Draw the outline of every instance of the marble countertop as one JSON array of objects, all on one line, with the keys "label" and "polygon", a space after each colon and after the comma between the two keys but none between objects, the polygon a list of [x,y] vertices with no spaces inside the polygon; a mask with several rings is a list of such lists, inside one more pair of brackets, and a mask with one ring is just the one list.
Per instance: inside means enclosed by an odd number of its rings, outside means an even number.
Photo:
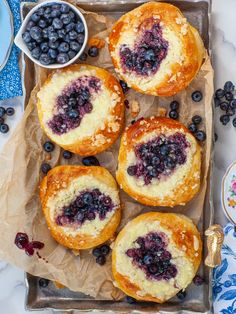
[{"label": "marble countertop", "polygon": [[[215,71],[215,88],[223,87],[224,81],[231,80],[236,84],[236,34],[234,26],[235,24],[236,0],[212,0],[213,4],[212,23],[212,38],[213,64]],[[220,110],[216,110],[215,115],[215,131],[218,136],[218,140],[215,146],[214,189],[214,202],[216,213],[216,222],[224,225],[227,221],[221,209],[220,195],[221,181],[223,175],[230,163],[236,159],[236,147],[235,143],[236,135],[236,129],[230,124],[224,128],[219,121]],[[0,261],[0,313],[9,314],[20,314],[27,313],[24,308],[25,295],[24,272],[2,261]],[[11,120],[9,124],[13,129],[22,114],[20,107],[17,99],[13,99],[12,104],[16,105],[16,115]],[[1,136],[0,143],[0,149],[6,141],[9,135]],[[51,311],[38,311],[37,313],[49,314]]]}]

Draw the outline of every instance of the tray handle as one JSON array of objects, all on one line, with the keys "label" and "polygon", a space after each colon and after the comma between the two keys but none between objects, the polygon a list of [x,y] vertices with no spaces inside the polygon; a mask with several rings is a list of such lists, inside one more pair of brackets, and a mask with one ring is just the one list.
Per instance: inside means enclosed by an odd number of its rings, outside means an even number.
[{"label": "tray handle", "polygon": [[221,250],[224,238],[223,228],[220,225],[216,224],[211,226],[205,231],[205,235],[207,236],[207,250],[208,250],[206,259],[205,260],[205,265],[211,268],[213,268],[220,265],[221,263]]}]

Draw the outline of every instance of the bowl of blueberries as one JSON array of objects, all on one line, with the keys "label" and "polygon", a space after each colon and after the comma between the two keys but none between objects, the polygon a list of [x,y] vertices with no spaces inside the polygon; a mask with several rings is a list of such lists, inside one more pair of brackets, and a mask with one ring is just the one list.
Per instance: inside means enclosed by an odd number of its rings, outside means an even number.
[{"label": "bowl of blueberries", "polygon": [[15,43],[32,61],[40,66],[53,69],[65,67],[75,62],[83,52],[87,43],[88,37],[88,28],[83,14],[73,5],[64,1],[49,0],[35,6],[28,14],[23,22],[21,27],[15,39]]}]

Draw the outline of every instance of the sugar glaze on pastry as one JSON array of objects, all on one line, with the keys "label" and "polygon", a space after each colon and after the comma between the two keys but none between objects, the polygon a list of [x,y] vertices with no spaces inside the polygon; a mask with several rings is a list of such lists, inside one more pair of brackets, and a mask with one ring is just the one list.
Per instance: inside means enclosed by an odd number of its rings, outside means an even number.
[{"label": "sugar glaze on pastry", "polygon": [[65,69],[59,70],[51,74],[43,85],[38,93],[38,102],[37,104],[40,122],[47,135],[55,142],[64,148],[81,155],[91,155],[96,154],[106,149],[113,144],[118,137],[124,121],[124,106],[123,102],[124,98],[122,90],[118,82],[110,73],[103,69],[88,65],[72,65]]},{"label": "sugar glaze on pastry", "polygon": [[150,2],[144,4],[122,16],[114,25],[110,34],[109,41],[109,48],[115,69],[128,84],[132,88],[143,93],[160,96],[169,96],[173,95],[187,87],[197,73],[202,64],[204,53],[204,46],[198,31],[191,26],[178,8],[170,4],[162,2]]},{"label": "sugar glaze on pastry", "polygon": [[139,300],[152,301],[160,303],[164,302],[175,295],[181,290],[186,288],[191,282],[200,264],[202,251],[202,244],[199,232],[190,219],[182,215],[167,213],[150,212],[139,216],[127,224],[117,237],[113,251],[112,260],[112,265],[113,275],[117,286],[127,294]]},{"label": "sugar glaze on pastry", "polygon": [[146,205],[159,206],[168,206],[183,205],[193,198],[198,191],[200,186],[201,152],[200,147],[191,133],[181,123],[168,118],[158,117],[142,118],[126,129],[122,137],[118,160],[117,180],[123,190],[136,200]]},{"label": "sugar glaze on pastry", "polygon": [[120,206],[119,193],[115,181],[108,171],[101,167],[65,166],[60,166],[51,170],[41,183],[40,192],[42,207],[50,230],[55,239],[61,244],[74,249],[82,249],[92,247],[104,242],[110,238],[114,233],[120,221]]}]

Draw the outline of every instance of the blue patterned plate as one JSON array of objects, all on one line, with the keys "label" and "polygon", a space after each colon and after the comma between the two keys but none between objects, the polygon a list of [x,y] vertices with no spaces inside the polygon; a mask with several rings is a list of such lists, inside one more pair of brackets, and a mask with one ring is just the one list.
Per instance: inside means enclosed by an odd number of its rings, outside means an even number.
[{"label": "blue patterned plate", "polygon": [[14,30],[13,27],[13,20],[10,8],[6,0],[1,0],[0,3],[0,55],[0,71],[3,69],[7,61],[10,54],[11,48],[12,47]]}]

